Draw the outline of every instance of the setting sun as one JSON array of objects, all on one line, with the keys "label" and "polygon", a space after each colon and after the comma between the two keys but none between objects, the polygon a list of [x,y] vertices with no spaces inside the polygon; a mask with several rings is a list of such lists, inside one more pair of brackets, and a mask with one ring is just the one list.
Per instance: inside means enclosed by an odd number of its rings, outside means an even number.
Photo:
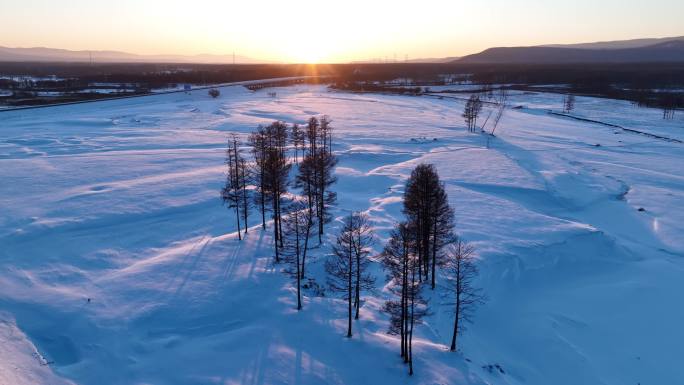
[{"label": "setting sun", "polygon": [[[346,2],[314,1],[306,0],[246,2],[207,0],[195,0],[192,4],[179,0],[123,0],[115,2],[77,0],[59,3],[45,0],[28,0],[20,2],[2,2],[0,12],[7,16],[0,25],[2,45],[12,47],[50,47],[77,50],[107,49],[142,54],[232,54],[270,62],[343,62],[377,59],[386,60],[457,56],[478,52],[489,47],[505,45],[514,46],[543,44],[549,41],[567,43],[594,40],[614,40],[633,37],[633,25],[639,25],[652,36],[674,36],[681,32],[680,12],[660,12],[658,6],[645,9],[626,8],[619,18],[613,17],[615,1],[595,3],[587,0],[563,4],[525,0],[516,3],[498,0],[491,3],[427,0],[418,3],[351,0]],[[584,28],[577,29],[573,18],[582,16]],[[658,23],[646,22],[649,18],[658,18]],[[591,7],[591,12],[577,12]]]}]

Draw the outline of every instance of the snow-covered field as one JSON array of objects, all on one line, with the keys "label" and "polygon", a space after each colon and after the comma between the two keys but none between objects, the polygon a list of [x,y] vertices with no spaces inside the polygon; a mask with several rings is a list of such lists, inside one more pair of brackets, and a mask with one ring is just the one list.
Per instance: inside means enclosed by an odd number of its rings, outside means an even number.
[{"label": "snow-covered field", "polygon": [[[684,384],[684,306],[684,145],[545,113],[549,107],[560,109],[560,96],[551,94],[515,95],[514,101],[529,108],[508,111],[489,144],[484,135],[465,133],[461,100],[330,92],[323,86],[302,86],[277,89],[277,99],[239,87],[223,87],[221,97],[212,100],[205,91],[0,113],[0,384],[570,384]],[[386,334],[387,318],[379,310],[386,295],[381,286],[366,299],[352,340],[345,339],[345,307],[338,299],[307,295],[302,312],[296,312],[290,280],[272,262],[271,231],[261,231],[256,214],[246,240],[238,242],[232,215],[220,202],[219,191],[224,179],[224,144],[231,131],[244,136],[260,124],[280,120],[303,123],[309,116],[329,114],[336,131],[338,216],[353,210],[367,210],[377,228],[379,252],[391,226],[401,218],[402,183],[420,161],[436,164],[456,212],[458,233],[477,247],[481,274],[478,283],[490,297],[461,341],[461,353],[448,353],[452,316],[443,290],[431,294],[432,315],[419,327],[414,349],[416,376],[409,378],[399,358],[398,340]],[[636,109],[621,101],[578,98],[574,115],[618,118],[621,125],[683,138],[684,118],[679,112],[673,121],[663,122],[658,110]],[[325,284],[322,266],[328,247],[312,249],[311,277]],[[381,283],[384,273],[376,265],[375,272]]]}]

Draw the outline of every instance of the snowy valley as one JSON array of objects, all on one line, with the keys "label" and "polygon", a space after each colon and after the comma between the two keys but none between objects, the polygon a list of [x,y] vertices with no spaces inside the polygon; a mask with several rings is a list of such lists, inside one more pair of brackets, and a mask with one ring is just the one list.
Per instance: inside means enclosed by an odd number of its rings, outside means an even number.
[{"label": "snowy valley", "polygon": [[[661,111],[611,99],[577,97],[571,116],[608,123],[612,126],[549,113],[563,111],[561,95],[543,92],[512,92],[495,136],[467,131],[462,116],[465,99],[434,95],[412,96],[334,91],[323,85],[302,85],[253,91],[237,85],[221,87],[217,99],[199,91],[71,105],[0,112],[0,384],[302,384],[508,384],[512,385],[643,384],[678,384],[684,380],[681,294],[684,280],[684,113],[663,121]],[[220,193],[226,178],[225,151],[231,133],[244,143],[257,126],[278,122],[305,124],[311,116],[332,119],[337,201],[321,245],[310,248],[302,311],[297,311],[293,282],[274,261],[271,221],[263,231],[259,212],[253,210],[244,240],[238,240],[234,214],[221,204]],[[409,377],[399,354],[399,337],[387,333],[389,320],[381,308],[390,295],[378,256],[402,214],[403,189],[412,170],[422,162],[435,165],[455,212],[455,232],[474,247],[480,274],[475,282],[487,296],[459,341],[458,352],[449,352],[453,317],[451,293],[440,286],[425,290],[431,312],[416,329],[413,343],[415,376]],[[376,280],[375,289],[364,292],[359,320],[354,320],[354,337],[346,338],[346,302],[326,289],[325,265],[343,218],[353,210],[367,214],[376,235],[369,270]]]}]

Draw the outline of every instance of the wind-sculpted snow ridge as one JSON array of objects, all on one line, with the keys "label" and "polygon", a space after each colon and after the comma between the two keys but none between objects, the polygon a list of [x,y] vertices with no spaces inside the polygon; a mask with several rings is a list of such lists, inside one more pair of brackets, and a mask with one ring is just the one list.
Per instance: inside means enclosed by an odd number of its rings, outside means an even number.
[{"label": "wind-sculpted snow ridge", "polygon": [[[551,94],[515,95],[513,100],[530,108],[506,111],[494,139],[466,132],[462,118],[463,100],[331,92],[320,86],[279,87],[275,98],[239,87],[224,87],[216,100],[201,91],[3,113],[0,133],[0,383],[15,384],[546,384],[676,384],[684,377],[680,295],[684,290],[684,156],[682,145],[544,113],[559,97]],[[231,212],[221,205],[219,192],[224,180],[224,150],[230,132],[243,138],[257,126],[278,119],[294,124],[325,113],[332,118],[338,165],[336,220],[322,246],[312,247],[306,277],[325,286],[323,265],[340,218],[353,210],[367,212],[379,238],[374,247],[378,253],[401,215],[403,186],[413,167],[422,162],[435,164],[455,209],[457,232],[476,247],[481,275],[477,283],[489,297],[460,341],[461,352],[448,353],[452,320],[449,295],[440,288],[430,294],[431,315],[417,329],[414,351],[416,376],[409,378],[399,356],[398,338],[387,334],[388,319],[380,310],[388,295],[379,263],[371,266],[379,287],[367,295],[352,339],[346,339],[345,304],[331,295],[305,288],[303,310],[297,313],[290,280],[273,261],[271,230],[262,231],[255,212],[245,239],[239,242]],[[625,127],[642,121],[644,128],[682,138],[683,115],[660,126],[659,114],[607,99],[579,99],[573,115],[594,117],[602,110]]]}]

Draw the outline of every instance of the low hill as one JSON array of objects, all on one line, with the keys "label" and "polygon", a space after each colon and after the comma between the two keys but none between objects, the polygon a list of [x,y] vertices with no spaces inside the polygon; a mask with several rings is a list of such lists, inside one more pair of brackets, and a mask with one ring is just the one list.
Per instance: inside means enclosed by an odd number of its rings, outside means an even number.
[{"label": "low hill", "polygon": [[466,56],[456,62],[461,63],[506,64],[540,64],[563,63],[628,63],[651,62],[684,62],[684,40],[674,40],[643,47],[610,49],[602,48],[572,48],[543,46],[521,47],[505,47],[491,48],[476,54]]}]

